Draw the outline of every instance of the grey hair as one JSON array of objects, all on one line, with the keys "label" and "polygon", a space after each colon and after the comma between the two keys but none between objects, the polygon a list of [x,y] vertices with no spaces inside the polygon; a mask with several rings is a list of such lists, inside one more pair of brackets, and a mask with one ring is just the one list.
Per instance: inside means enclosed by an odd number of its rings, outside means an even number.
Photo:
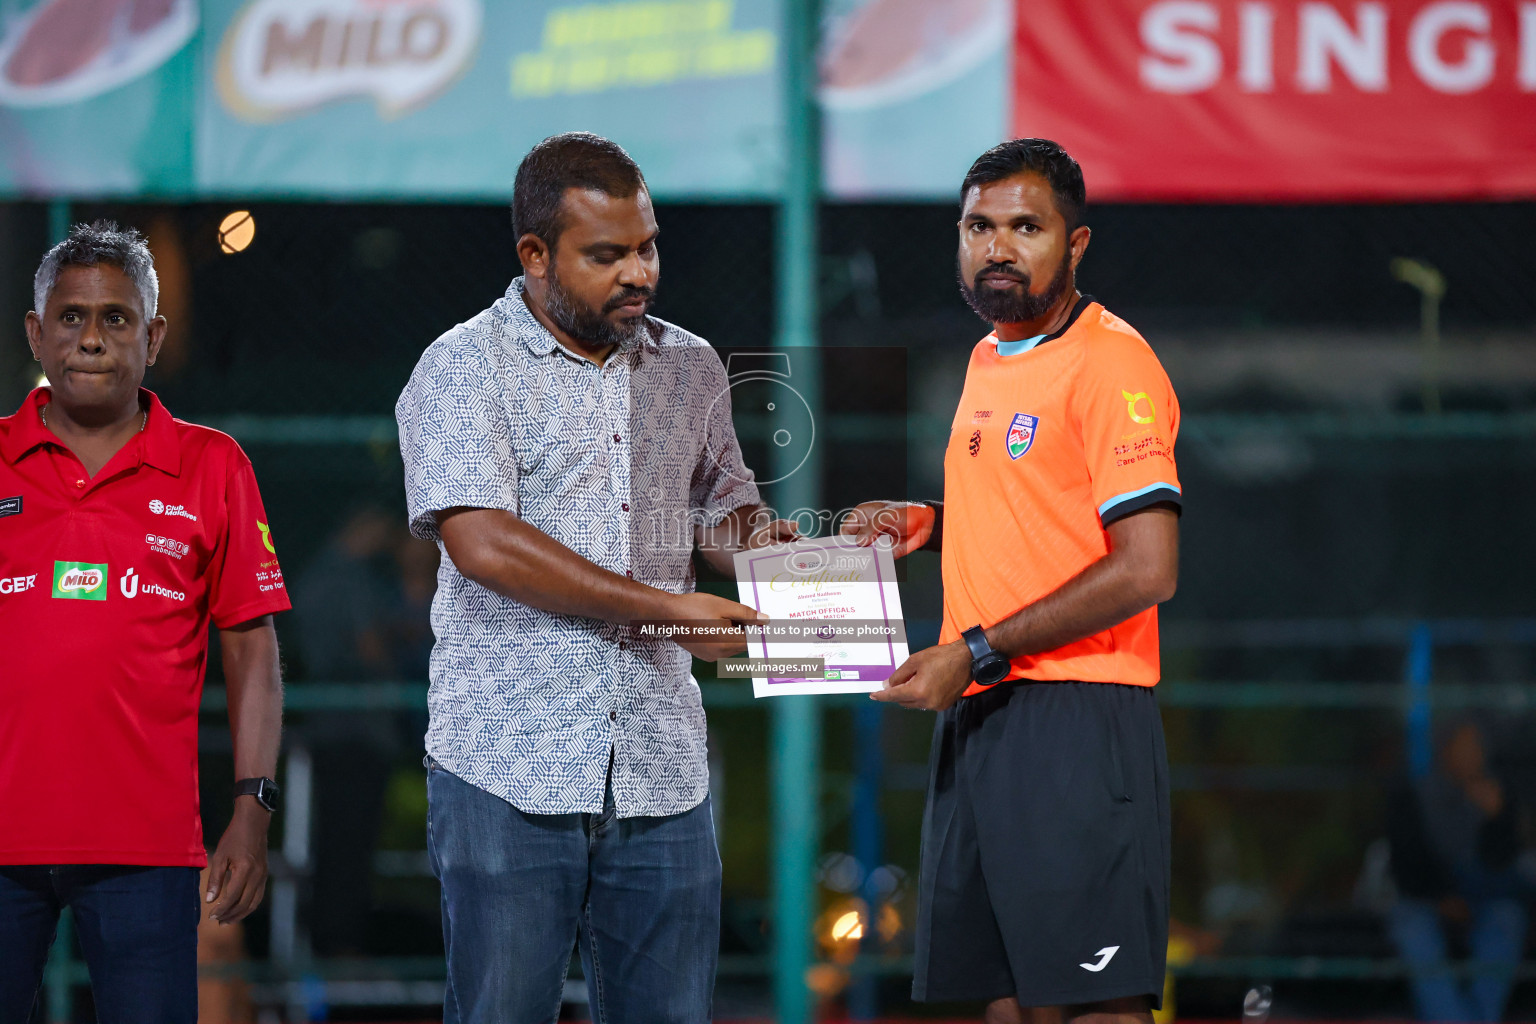
[{"label": "grey hair", "polygon": [[72,266],[93,267],[103,263],[117,267],[128,277],[138,291],[146,321],[157,315],[159,283],[152,255],[142,235],[135,228],[122,229],[113,221],[99,220],[91,224],[76,224],[65,239],[52,247],[45,255],[34,277],[34,311],[42,315],[62,269]]}]

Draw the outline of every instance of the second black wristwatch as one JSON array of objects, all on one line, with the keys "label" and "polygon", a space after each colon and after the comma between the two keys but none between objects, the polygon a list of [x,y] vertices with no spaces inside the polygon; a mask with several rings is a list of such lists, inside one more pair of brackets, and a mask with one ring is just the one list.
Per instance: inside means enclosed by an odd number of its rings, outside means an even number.
[{"label": "second black wristwatch", "polygon": [[1009,658],[991,648],[986,638],[982,627],[978,625],[965,630],[962,635],[972,655],[972,677],[976,683],[985,686],[990,686],[999,682],[1007,676],[1011,668]]},{"label": "second black wristwatch", "polygon": [[236,783],[234,792],[236,797],[247,795],[254,796],[258,804],[270,812],[275,812],[277,799],[280,790],[273,779],[264,777],[242,779]]}]

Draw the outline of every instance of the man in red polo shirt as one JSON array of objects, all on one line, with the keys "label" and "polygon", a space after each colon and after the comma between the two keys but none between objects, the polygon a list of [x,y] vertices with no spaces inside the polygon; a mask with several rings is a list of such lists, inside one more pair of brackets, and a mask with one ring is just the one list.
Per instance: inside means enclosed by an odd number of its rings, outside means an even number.
[{"label": "man in red polo shirt", "polygon": [[[141,383],[165,336],[166,321],[156,315],[157,281],[150,252],[138,233],[101,223],[78,226],[45,256],[35,278],[35,310],[26,315],[27,338],[51,385],[33,391],[16,414],[0,419],[0,859],[0,1024],[25,1021],[33,1009],[60,910],[71,906],[102,1024],[192,1022],[197,1018],[196,934],[203,903],[226,925],[246,916],[262,899],[280,727],[281,689],[272,614],[290,607],[249,460],[229,436],[174,419]],[[218,628],[228,689],[237,783],[234,816],[212,857],[206,891],[199,892],[199,869],[208,862],[201,831],[197,774],[197,730],[210,618]]]}]

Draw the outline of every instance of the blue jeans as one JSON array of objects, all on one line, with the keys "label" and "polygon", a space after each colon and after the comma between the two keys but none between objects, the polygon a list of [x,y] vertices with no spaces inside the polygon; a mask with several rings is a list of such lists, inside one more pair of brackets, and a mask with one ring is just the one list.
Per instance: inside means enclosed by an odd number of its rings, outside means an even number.
[{"label": "blue jeans", "polygon": [[428,841],[433,870],[439,880],[448,973],[444,1024],[540,1024],[557,1021],[571,952],[579,944],[593,1018],[599,1024],[701,1024],[710,1020],[718,951],[721,869],[708,800],[688,811],[672,816],[617,818],[610,786],[602,813],[529,814],[429,762]]},{"label": "blue jeans", "polygon": [[1399,899],[1389,914],[1388,924],[1394,942],[1413,973],[1410,981],[1418,1014],[1425,1021],[1490,1022],[1501,1021],[1524,946],[1527,916],[1523,903],[1514,898],[1496,898],[1470,902],[1472,918],[1468,937],[1472,976],[1465,986],[1449,970],[1444,930],[1436,904],[1428,900]]},{"label": "blue jeans", "polygon": [[[0,1024],[25,1024],[35,1004],[62,907],[72,907],[79,944],[89,971],[99,1024],[195,1024],[197,1017],[196,944],[200,912],[198,868],[91,865],[0,866]],[[52,1018],[65,1020],[66,1010],[52,1007]]]}]

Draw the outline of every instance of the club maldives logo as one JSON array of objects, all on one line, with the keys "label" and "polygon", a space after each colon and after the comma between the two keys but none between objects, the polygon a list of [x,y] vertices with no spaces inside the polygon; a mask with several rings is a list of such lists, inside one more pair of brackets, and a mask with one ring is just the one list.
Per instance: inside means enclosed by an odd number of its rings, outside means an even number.
[{"label": "club maldives logo", "polygon": [[1011,459],[1017,460],[1031,448],[1036,435],[1039,422],[1038,417],[1018,412],[1013,418],[1008,429],[1006,440],[1007,451]]},{"label": "club maldives logo", "polygon": [[55,561],[52,597],[65,599],[105,601],[107,597],[107,565],[68,561]]},{"label": "club maldives logo", "polygon": [[198,517],[187,510],[184,505],[167,505],[159,499],[151,499],[147,505],[153,514],[184,518],[196,522]]},{"label": "club maldives logo", "polygon": [[224,38],[218,62],[217,82],[224,102],[236,115],[259,122],[294,115],[338,99],[372,96],[382,116],[398,116],[431,101],[471,65],[481,32],[482,0],[252,0],[234,20]]}]

